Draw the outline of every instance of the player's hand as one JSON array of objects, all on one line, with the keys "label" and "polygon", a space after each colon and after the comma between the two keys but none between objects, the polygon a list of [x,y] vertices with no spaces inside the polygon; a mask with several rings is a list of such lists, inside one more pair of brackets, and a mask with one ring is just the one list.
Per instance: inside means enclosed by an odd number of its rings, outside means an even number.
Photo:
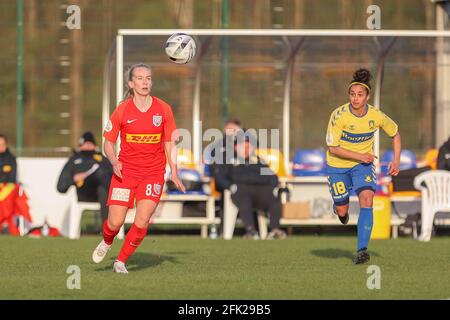
[{"label": "player's hand", "polygon": [[369,153],[364,153],[366,154],[361,154],[360,159],[363,163],[370,163],[375,162],[373,161],[377,158],[376,156]]},{"label": "player's hand", "polygon": [[182,182],[179,178],[177,174],[178,173],[172,173],[171,179],[172,181],[178,189],[184,193],[186,192],[186,189]]},{"label": "player's hand", "polygon": [[120,178],[122,178],[122,172],[121,174],[122,168],[122,163],[119,161],[116,162],[115,161],[113,165],[112,163],[114,174]]},{"label": "player's hand", "polygon": [[399,163],[394,161],[395,162],[390,162],[388,165],[388,174],[392,176],[397,176],[400,170],[399,169],[400,164]]}]

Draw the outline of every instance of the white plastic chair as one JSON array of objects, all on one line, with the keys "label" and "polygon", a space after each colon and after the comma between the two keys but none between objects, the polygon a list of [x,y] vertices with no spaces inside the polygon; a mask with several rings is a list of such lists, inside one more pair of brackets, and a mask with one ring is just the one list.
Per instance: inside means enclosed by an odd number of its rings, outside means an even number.
[{"label": "white plastic chair", "polygon": [[443,170],[433,170],[431,171],[427,171],[420,174],[415,178],[414,183],[415,188],[421,191],[422,199],[422,210],[421,214],[422,220],[422,226],[421,233],[419,237],[419,241],[430,241],[431,239],[432,229],[435,215],[437,212],[450,211],[450,172]]},{"label": "white plastic chair", "polygon": [[[80,239],[80,226],[82,214],[84,210],[100,210],[100,203],[96,202],[82,202],[78,201],[76,189],[74,186],[71,186],[68,191],[71,198],[70,203],[69,216],[70,214],[69,232],[68,237],[71,239]],[[122,226],[117,236],[118,239],[124,239],[124,226]]]}]

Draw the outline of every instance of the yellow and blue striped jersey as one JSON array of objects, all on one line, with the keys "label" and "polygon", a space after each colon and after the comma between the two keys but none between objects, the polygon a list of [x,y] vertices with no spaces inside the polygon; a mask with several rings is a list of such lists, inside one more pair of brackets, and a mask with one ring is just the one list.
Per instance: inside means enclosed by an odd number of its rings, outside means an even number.
[{"label": "yellow and blue striped jersey", "polygon": [[[370,105],[366,105],[366,113],[360,117],[352,113],[351,104],[347,103],[333,110],[329,122],[326,137],[327,146],[339,146],[344,149],[360,153],[369,153],[374,154],[374,134],[378,128],[382,128],[388,135],[392,137],[396,135],[398,131],[398,126],[394,121],[378,109]],[[350,168],[361,163],[355,160],[347,159],[338,157],[327,151],[327,165],[337,168]]]}]

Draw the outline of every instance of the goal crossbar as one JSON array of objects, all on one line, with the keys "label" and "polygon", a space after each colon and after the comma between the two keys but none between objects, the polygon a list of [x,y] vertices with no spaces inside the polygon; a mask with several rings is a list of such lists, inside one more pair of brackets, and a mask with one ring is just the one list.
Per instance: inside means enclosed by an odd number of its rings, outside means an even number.
[{"label": "goal crossbar", "polygon": [[192,35],[205,36],[338,36],[373,37],[371,36],[390,37],[394,36],[403,37],[450,37],[450,31],[422,30],[379,30],[357,29],[341,29],[337,30],[329,29],[118,29],[118,35],[126,36],[169,35],[180,32]]}]

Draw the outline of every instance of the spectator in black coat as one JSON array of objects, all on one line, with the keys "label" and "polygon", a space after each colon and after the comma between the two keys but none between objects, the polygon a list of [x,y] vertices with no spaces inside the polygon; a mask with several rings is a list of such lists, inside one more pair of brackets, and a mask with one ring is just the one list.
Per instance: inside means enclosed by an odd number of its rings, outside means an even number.
[{"label": "spectator in black coat", "polygon": [[254,154],[256,142],[252,137],[244,134],[245,135],[238,135],[235,147],[236,155],[231,164],[225,164],[216,177],[216,184],[223,189],[230,189],[232,201],[238,208],[240,216],[245,226],[246,232],[245,237],[255,239],[259,238],[255,223],[254,214],[254,209],[259,209],[269,212],[269,225],[270,231],[268,235],[268,239],[281,238],[286,238],[286,233],[280,229],[281,206],[281,202],[274,194],[274,190],[278,184],[278,178],[264,161]]},{"label": "spectator in black coat", "polygon": [[108,211],[106,203],[111,179],[113,171],[109,160],[98,151],[94,136],[91,132],[85,132],[80,139],[79,146],[79,151],[75,152],[65,165],[60,175],[57,185],[57,190],[62,193],[66,193],[70,186],[76,185],[78,200],[85,202],[99,202],[101,206],[101,214],[103,221],[107,219]]},{"label": "spectator in black coat", "polygon": [[[204,153],[204,158],[209,170],[210,176],[214,182],[216,181],[216,177],[220,176],[225,164],[229,164],[235,155],[235,142],[237,133],[242,131],[241,122],[237,119],[236,119],[226,121],[223,131],[223,137],[215,141],[206,147]],[[220,197],[216,203],[216,211],[218,211],[220,219],[219,234],[222,234],[223,224],[223,189],[220,184],[214,183],[216,191],[220,193]]]},{"label": "spectator in black coat", "polygon": [[450,171],[450,136],[449,138],[439,149],[437,163],[437,169]]}]

